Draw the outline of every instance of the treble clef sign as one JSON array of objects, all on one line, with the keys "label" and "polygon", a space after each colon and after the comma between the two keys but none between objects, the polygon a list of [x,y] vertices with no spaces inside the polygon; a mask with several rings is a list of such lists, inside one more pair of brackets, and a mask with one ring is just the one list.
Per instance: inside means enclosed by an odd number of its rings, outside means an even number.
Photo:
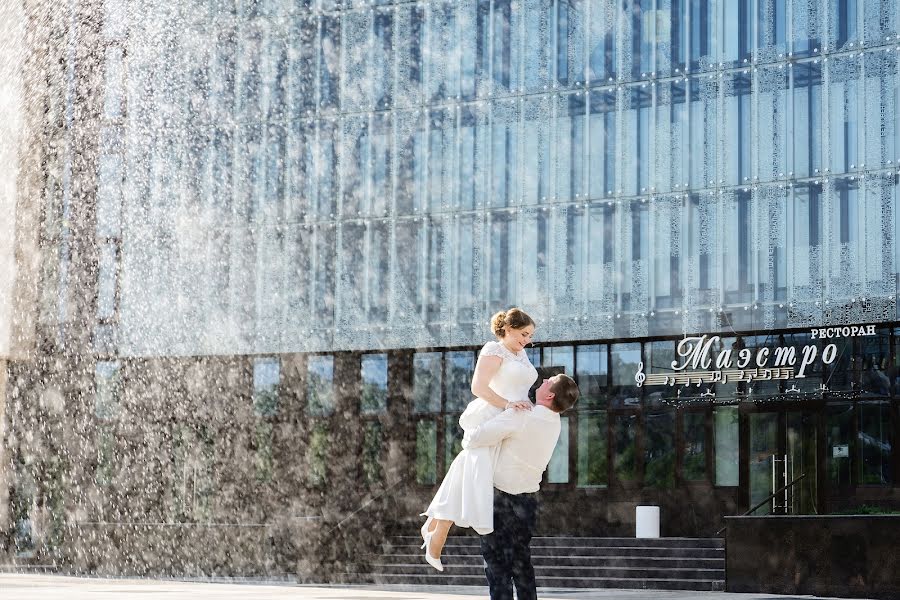
[{"label": "treble clef sign", "polygon": [[638,370],[635,376],[635,382],[636,380],[637,387],[641,387],[646,380],[646,376],[643,371],[643,362],[639,362]]}]

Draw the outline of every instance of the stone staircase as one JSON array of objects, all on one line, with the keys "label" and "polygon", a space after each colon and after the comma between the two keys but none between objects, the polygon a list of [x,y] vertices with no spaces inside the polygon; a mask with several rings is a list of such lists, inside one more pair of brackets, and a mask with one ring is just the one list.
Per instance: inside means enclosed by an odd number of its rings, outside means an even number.
[{"label": "stone staircase", "polygon": [[[724,539],[719,538],[669,538],[647,539],[580,537],[534,537],[531,546],[538,587],[646,589],[724,591],[725,569]],[[421,537],[395,537],[384,543],[381,553],[370,557],[371,573],[355,574],[356,581],[379,584],[452,585],[469,585],[486,586],[478,538],[471,536],[450,536],[442,557],[446,570],[440,574],[425,563],[420,549]]]}]

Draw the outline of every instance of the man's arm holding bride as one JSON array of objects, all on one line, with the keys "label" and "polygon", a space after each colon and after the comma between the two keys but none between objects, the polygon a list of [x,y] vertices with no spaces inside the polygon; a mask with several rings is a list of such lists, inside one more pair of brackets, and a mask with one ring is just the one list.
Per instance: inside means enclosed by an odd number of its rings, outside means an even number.
[{"label": "man's arm holding bride", "polygon": [[467,449],[492,446],[498,444],[518,431],[523,427],[528,417],[526,412],[517,410],[505,410],[504,412],[487,421],[474,430],[462,444]]}]

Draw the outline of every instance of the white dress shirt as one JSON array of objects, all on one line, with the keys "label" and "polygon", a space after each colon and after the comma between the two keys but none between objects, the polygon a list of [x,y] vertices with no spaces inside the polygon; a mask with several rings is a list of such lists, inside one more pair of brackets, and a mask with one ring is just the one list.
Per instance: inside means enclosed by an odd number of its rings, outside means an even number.
[{"label": "white dress shirt", "polygon": [[531,411],[509,409],[486,422],[473,431],[466,444],[467,448],[485,447],[500,444],[500,448],[494,471],[494,487],[510,494],[532,493],[538,491],[540,482],[550,460],[561,430],[560,415],[544,406],[538,405]]}]

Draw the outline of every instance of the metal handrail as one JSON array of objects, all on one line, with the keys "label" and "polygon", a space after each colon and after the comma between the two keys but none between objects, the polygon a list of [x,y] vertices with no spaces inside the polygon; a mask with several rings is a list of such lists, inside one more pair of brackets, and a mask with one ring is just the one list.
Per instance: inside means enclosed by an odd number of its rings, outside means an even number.
[{"label": "metal handrail", "polygon": [[[789,483],[772,493],[766,498],[739,516],[747,516],[771,500],[779,494],[797,483],[805,477],[805,473],[801,473],[800,475]],[[723,532],[727,528],[727,524],[715,533],[717,536]]]}]

